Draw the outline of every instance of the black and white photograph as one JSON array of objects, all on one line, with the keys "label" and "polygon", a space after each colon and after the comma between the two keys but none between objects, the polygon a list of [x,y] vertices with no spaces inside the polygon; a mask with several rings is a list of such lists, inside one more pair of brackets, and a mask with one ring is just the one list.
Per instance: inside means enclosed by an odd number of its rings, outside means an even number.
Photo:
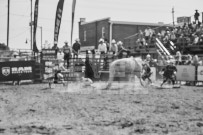
[{"label": "black and white photograph", "polygon": [[203,0],[85,0],[0,0],[0,135],[203,135],[203,5]]}]

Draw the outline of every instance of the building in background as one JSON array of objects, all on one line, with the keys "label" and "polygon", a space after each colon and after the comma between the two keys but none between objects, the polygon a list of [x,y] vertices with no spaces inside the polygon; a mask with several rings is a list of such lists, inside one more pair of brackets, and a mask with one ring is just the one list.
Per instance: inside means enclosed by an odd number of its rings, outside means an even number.
[{"label": "building in background", "polygon": [[[84,47],[95,47],[97,50],[98,44],[98,42],[100,38],[104,38],[105,39],[111,43],[112,39],[116,39],[114,40],[119,41],[125,42],[124,39],[131,36],[134,38],[138,38],[135,36],[132,35],[136,35],[139,31],[140,30],[144,31],[147,27],[149,27],[157,32],[160,32],[167,27],[172,27],[172,25],[169,25],[161,23],[151,23],[135,22],[115,21],[111,21],[110,18],[106,18],[93,21],[87,23],[85,18],[81,18],[79,24],[79,37],[81,42],[81,46]],[[128,42],[124,43],[124,46],[127,47],[133,46],[134,42]]]},{"label": "building in background", "polygon": [[184,16],[182,17],[177,17],[177,24],[181,26],[185,24],[187,24],[191,23],[191,17]]}]

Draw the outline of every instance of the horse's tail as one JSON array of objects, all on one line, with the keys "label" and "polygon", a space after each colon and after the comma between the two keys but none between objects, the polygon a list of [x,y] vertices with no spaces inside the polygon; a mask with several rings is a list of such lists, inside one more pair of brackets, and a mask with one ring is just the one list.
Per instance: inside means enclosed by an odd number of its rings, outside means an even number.
[{"label": "horse's tail", "polygon": [[115,77],[116,65],[115,67],[116,63],[115,64],[114,62],[110,64],[109,71],[109,81],[113,81],[114,75]]}]

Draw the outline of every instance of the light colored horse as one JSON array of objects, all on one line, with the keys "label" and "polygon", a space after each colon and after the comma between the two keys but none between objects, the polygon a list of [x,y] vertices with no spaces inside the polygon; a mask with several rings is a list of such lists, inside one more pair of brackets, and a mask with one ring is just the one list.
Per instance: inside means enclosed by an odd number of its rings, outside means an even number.
[{"label": "light colored horse", "polygon": [[[132,78],[134,80],[136,75],[139,79],[142,86],[143,85],[141,81],[141,77],[142,67],[143,62],[141,58],[137,58],[131,57],[129,58],[125,58],[116,60],[111,63],[109,69],[109,81],[107,85],[106,89],[110,88],[114,79],[116,76],[119,77],[126,77],[127,74],[127,78],[129,78],[132,82]],[[125,76],[118,76],[117,73],[124,73]]]}]

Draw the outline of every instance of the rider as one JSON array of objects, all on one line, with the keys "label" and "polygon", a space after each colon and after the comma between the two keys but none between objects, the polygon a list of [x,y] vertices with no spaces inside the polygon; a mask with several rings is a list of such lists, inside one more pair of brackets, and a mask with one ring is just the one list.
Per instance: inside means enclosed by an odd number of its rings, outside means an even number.
[{"label": "rider", "polygon": [[143,68],[144,74],[143,73],[142,78],[145,82],[145,79],[148,79],[151,84],[152,82],[150,78],[151,74],[152,74],[150,66],[146,63],[143,64]]},{"label": "rider", "polygon": [[62,81],[63,84],[64,82],[64,77],[62,73],[62,70],[64,72],[68,70],[61,64],[59,64],[58,67],[58,69],[55,69],[54,79],[54,83],[58,83],[58,81]]},{"label": "rider", "polygon": [[169,62],[169,66],[168,64],[163,70],[162,68],[163,76],[164,78],[162,83],[161,86],[161,88],[163,84],[169,80],[171,80],[173,85],[175,84],[176,74],[177,70],[176,66],[175,66],[173,61],[172,60]]},{"label": "rider", "polygon": [[151,55],[149,54],[147,54],[146,59],[143,61],[146,63],[149,65],[150,65],[151,59]]}]

